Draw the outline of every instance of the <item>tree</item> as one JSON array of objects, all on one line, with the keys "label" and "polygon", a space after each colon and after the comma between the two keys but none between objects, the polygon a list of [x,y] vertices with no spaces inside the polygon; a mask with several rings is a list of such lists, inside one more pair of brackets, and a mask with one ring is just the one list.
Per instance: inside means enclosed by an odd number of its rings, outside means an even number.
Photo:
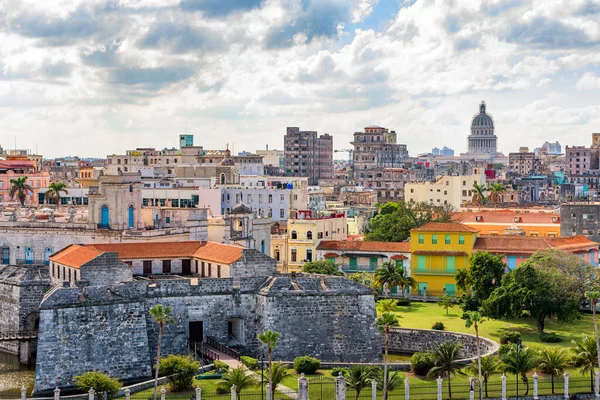
[{"label": "tree", "polygon": [[541,370],[540,371],[546,374],[551,374],[551,380],[552,394],[554,394],[554,377],[565,372],[563,371],[568,368],[570,361],[565,349],[558,347],[546,347],[539,350],[538,361],[537,367]]},{"label": "tree", "polygon": [[517,318],[522,316],[523,312],[527,312],[535,320],[539,333],[543,333],[546,319],[555,316],[559,322],[569,322],[579,317],[579,308],[581,299],[579,278],[573,276],[564,270],[549,263],[543,263],[547,252],[537,252],[531,258],[513,270],[503,276],[501,286],[493,291],[489,298],[484,301],[482,306],[485,315],[493,318],[512,317]]},{"label": "tree", "polygon": [[399,272],[400,268],[391,262],[387,261],[382,263],[382,265],[375,270],[374,275],[374,284],[378,287],[383,288],[386,298],[391,291],[391,288],[398,285],[400,279]]},{"label": "tree", "polygon": [[446,314],[447,316],[449,312],[449,308],[453,308],[455,305],[455,303],[450,295],[444,295],[440,297],[440,301],[438,302],[438,306],[442,307],[446,310]]},{"label": "tree", "polygon": [[362,390],[370,385],[371,379],[371,370],[363,365],[354,365],[347,371],[346,378],[346,382],[347,386],[356,391],[356,395],[355,399],[358,400]]},{"label": "tree", "polygon": [[383,313],[392,312],[396,310],[397,309],[398,301],[393,299],[384,299],[386,300],[381,300],[377,302],[377,306],[376,307],[379,312],[379,313]]},{"label": "tree", "polygon": [[174,318],[171,315],[171,311],[172,311],[170,306],[164,307],[160,303],[150,309],[150,313],[152,316],[154,321],[159,324],[159,329],[156,360],[157,360],[156,366],[154,388],[154,400],[156,400],[157,386],[159,374],[161,345],[163,330],[165,324],[171,324],[175,322]]},{"label": "tree", "polygon": [[29,193],[33,193],[33,189],[27,182],[28,177],[24,176],[22,177],[18,177],[10,180],[11,188],[8,195],[12,198],[15,197],[20,201],[22,207],[24,206],[26,198]]},{"label": "tree", "polygon": [[280,333],[268,330],[258,335],[258,340],[263,343],[267,346],[268,363],[269,383],[271,388],[273,388],[273,365],[272,354],[273,350],[277,347],[278,342],[280,338]]},{"label": "tree", "polygon": [[525,397],[528,395],[529,387],[528,373],[534,369],[537,363],[537,353],[531,348],[526,347],[519,351],[518,362],[516,354],[517,350],[516,348],[520,344],[515,344],[504,356],[502,360],[503,366],[503,371],[515,374],[521,374],[521,378],[526,387]]},{"label": "tree", "polygon": [[474,182],[472,190],[473,192],[472,203],[475,205],[481,206],[485,203],[487,199],[486,198],[485,193],[487,189],[486,188],[482,183],[481,185]]},{"label": "tree", "polygon": [[590,291],[586,293],[586,297],[588,298],[593,315],[595,333],[596,349],[597,349],[596,354],[597,362],[600,371],[600,360],[598,360],[598,356],[600,353],[600,341],[598,325],[597,320],[597,303],[600,298],[600,292],[594,291]]},{"label": "tree", "polygon": [[302,268],[302,272],[308,273],[328,275],[341,276],[344,274],[338,270],[333,261],[329,260],[321,260],[319,261],[306,262]]},{"label": "tree", "polygon": [[61,196],[61,192],[68,194],[68,190],[66,189],[67,185],[63,182],[52,182],[48,187],[48,189],[46,193],[47,198],[53,200],[54,204],[60,205]]},{"label": "tree", "polygon": [[495,205],[496,205],[501,202],[502,198],[502,194],[506,192],[506,188],[504,186],[502,182],[498,183],[489,185],[488,191],[490,192],[489,197],[490,202]]},{"label": "tree", "polygon": [[500,363],[496,356],[488,355],[489,356],[482,357],[479,362],[474,362],[467,367],[468,371],[473,374],[479,374],[481,369],[481,375],[483,378],[482,382],[484,386],[485,396],[487,399],[488,395],[488,380],[492,375],[500,373]]},{"label": "tree", "polygon": [[273,369],[272,379],[271,394],[271,399],[275,399],[275,392],[277,388],[284,380],[289,374],[288,367],[280,362],[275,362],[277,363],[273,363],[272,369]]},{"label": "tree", "polygon": [[254,378],[250,375],[246,375],[246,370],[242,365],[229,371],[222,376],[222,380],[217,384],[217,387],[224,390],[230,390],[233,386],[236,394],[236,399],[239,399],[241,394],[242,390],[253,387],[257,385],[257,383]]},{"label": "tree", "polygon": [[397,318],[394,314],[388,313],[384,313],[377,319],[376,323],[379,331],[385,334],[384,345],[385,352],[384,359],[384,372],[383,395],[383,400],[387,400],[387,389],[388,367],[389,338],[389,334],[392,327],[399,326]]},{"label": "tree", "polygon": [[114,395],[118,393],[122,386],[122,384],[118,380],[98,371],[90,371],[74,377],[74,383],[77,388],[83,392],[87,392],[92,388],[99,393],[105,393],[109,399],[112,399]]},{"label": "tree", "polygon": [[405,288],[417,288],[417,283],[415,279],[408,275],[408,270],[402,267],[398,267],[398,277],[397,284],[401,289],[402,298],[406,296]]},{"label": "tree", "polygon": [[458,361],[460,358],[459,353],[463,346],[459,343],[445,342],[447,343],[438,344],[434,353],[435,359],[435,366],[431,368],[428,374],[429,379],[446,374],[447,378],[449,399],[452,397],[451,390],[451,375],[464,374],[461,370],[462,366]]},{"label": "tree", "polygon": [[482,381],[481,360],[481,356],[479,334],[479,326],[483,321],[483,319],[479,312],[475,311],[467,311],[466,314],[465,327],[469,328],[469,327],[473,326],[475,330],[476,336],[476,342],[478,365],[478,378],[481,383]]},{"label": "tree", "polygon": [[197,373],[199,368],[199,363],[189,356],[171,354],[160,359],[160,369],[164,375],[169,376],[170,387],[172,391],[184,391],[189,390],[192,388],[194,377]]},{"label": "tree", "polygon": [[506,267],[503,261],[502,255],[496,255],[489,252],[478,252],[472,254],[469,260],[470,268],[458,270],[455,276],[457,286],[464,294],[460,301],[463,311],[478,311],[482,304],[496,288],[500,286]]},{"label": "tree", "polygon": [[575,367],[580,368],[580,372],[583,374],[590,372],[590,390],[594,391],[594,376],[595,368],[598,363],[598,356],[597,343],[594,337],[590,336],[585,336],[580,342],[571,342],[576,346],[571,348],[573,354],[572,365]]}]

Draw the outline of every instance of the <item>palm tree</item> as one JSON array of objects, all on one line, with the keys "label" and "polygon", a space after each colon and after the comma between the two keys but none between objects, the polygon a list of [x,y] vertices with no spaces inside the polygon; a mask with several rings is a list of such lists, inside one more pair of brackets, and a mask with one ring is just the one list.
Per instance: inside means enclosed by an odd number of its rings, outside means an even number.
[{"label": "palm tree", "polygon": [[538,363],[537,367],[545,374],[551,374],[551,380],[552,394],[554,394],[554,380],[555,376],[564,373],[564,370],[568,368],[570,361],[565,349],[558,347],[545,347],[540,350],[538,358]]},{"label": "palm tree", "polygon": [[22,177],[18,177],[14,179],[10,179],[11,188],[8,195],[12,198],[16,196],[20,202],[23,207],[28,193],[33,193],[33,188],[28,184],[26,182],[28,178],[26,175]]},{"label": "palm tree", "polygon": [[377,302],[377,307],[376,305],[377,310],[381,313],[392,312],[396,310],[397,308],[397,300],[391,299],[384,299],[386,300],[381,300]]},{"label": "palm tree", "polygon": [[525,397],[528,395],[529,383],[527,374],[535,368],[537,364],[537,352],[531,348],[527,347],[519,351],[518,362],[517,364],[516,349],[512,348],[505,355],[503,359],[502,358],[504,372],[512,373],[516,375],[518,371],[521,375],[522,380],[526,387]]},{"label": "palm tree", "polygon": [[581,373],[584,374],[588,372],[590,373],[590,389],[593,393],[594,387],[594,377],[595,367],[598,362],[598,355],[595,337],[587,336],[578,342],[572,341],[575,346],[571,348],[573,354],[572,365],[579,368]]},{"label": "palm tree", "polygon": [[434,353],[435,359],[435,366],[430,369],[427,376],[430,378],[446,374],[447,377],[449,398],[451,398],[451,375],[464,374],[461,370],[462,366],[461,364],[457,362],[460,358],[459,353],[463,346],[462,344],[458,343],[447,342],[442,344],[438,344]]},{"label": "palm tree", "polygon": [[468,371],[473,374],[480,373],[483,378],[482,382],[484,386],[485,394],[485,398],[489,397],[488,394],[488,380],[492,375],[500,373],[500,363],[496,356],[490,355],[481,358],[480,362],[476,363],[474,362],[467,367]]},{"label": "palm tree", "polygon": [[[590,305],[593,315],[594,326],[595,332],[595,336],[597,352],[596,354],[600,356],[600,339],[598,326],[597,319],[597,303],[600,298],[600,292],[596,291],[591,291],[586,293],[586,297],[590,300]],[[600,358],[597,363],[600,370]]]},{"label": "palm tree", "polygon": [[66,189],[67,185],[63,182],[52,182],[48,187],[48,189],[46,193],[46,196],[50,199],[58,206],[60,206],[61,195],[60,193],[62,192],[66,194],[68,194],[68,190]]},{"label": "palm tree", "polygon": [[474,327],[476,335],[476,342],[478,365],[478,374],[479,382],[482,382],[481,361],[480,343],[479,336],[479,329],[478,331],[479,325],[484,321],[480,313],[476,311],[468,311],[464,314],[466,314],[465,327],[467,328]]},{"label": "palm tree", "polygon": [[502,199],[502,194],[507,191],[506,190],[506,189],[501,181],[500,183],[492,184],[488,187],[488,191],[490,192],[489,196],[489,200],[495,205],[497,205]]},{"label": "palm tree", "polygon": [[277,347],[277,344],[280,338],[280,333],[268,330],[258,335],[258,340],[267,345],[268,362],[269,384],[271,389],[273,390],[273,370],[272,353],[273,349]]},{"label": "palm tree", "polygon": [[164,307],[160,303],[150,309],[150,314],[152,315],[153,319],[159,326],[158,342],[157,347],[156,366],[154,388],[154,400],[156,400],[157,389],[157,385],[159,374],[160,357],[163,328],[165,324],[171,324],[175,322],[174,318],[171,315],[171,311],[172,311],[170,306]]},{"label": "palm tree", "polygon": [[387,261],[383,262],[381,266],[375,270],[374,275],[374,284],[379,287],[384,288],[386,296],[391,292],[391,288],[398,285],[400,280],[399,271],[401,269],[391,262]]},{"label": "palm tree", "polygon": [[273,384],[271,387],[271,399],[275,399],[275,392],[279,384],[281,384],[285,378],[289,375],[288,367],[280,362],[275,362],[277,363],[273,363],[273,379],[272,377]]},{"label": "palm tree", "polygon": [[239,366],[226,373],[222,376],[222,380],[218,383],[217,387],[221,389],[227,390],[231,390],[233,386],[236,394],[236,399],[240,399],[240,394],[242,390],[256,386],[257,384],[256,380],[250,375],[247,375],[244,366]]},{"label": "palm tree", "polygon": [[408,270],[404,268],[400,267],[397,267],[398,271],[398,276],[397,285],[400,286],[402,295],[404,298],[406,295],[406,293],[404,289],[407,287],[414,288],[417,286],[416,280],[410,276],[408,274]]},{"label": "palm tree", "polygon": [[371,372],[366,366],[362,365],[355,365],[349,369],[347,374],[346,379],[347,386],[356,391],[356,395],[355,399],[358,400],[360,395],[361,390],[369,386],[371,381]]},{"label": "palm tree", "polygon": [[391,327],[399,326],[397,318],[394,314],[390,313],[384,313],[377,319],[376,323],[379,331],[385,334],[384,349],[385,349],[384,362],[384,371],[383,394],[383,400],[387,400],[388,361],[389,343],[389,335]]},{"label": "palm tree", "polygon": [[403,384],[402,376],[397,371],[389,373],[387,379],[383,379],[383,373],[379,367],[374,374],[375,378],[377,382],[377,390],[383,390],[384,382],[388,392],[392,391],[399,387]]},{"label": "palm tree", "polygon": [[472,191],[473,191],[472,203],[475,205],[482,206],[486,201],[486,195],[485,197],[486,188],[482,183],[481,185],[474,182]]}]

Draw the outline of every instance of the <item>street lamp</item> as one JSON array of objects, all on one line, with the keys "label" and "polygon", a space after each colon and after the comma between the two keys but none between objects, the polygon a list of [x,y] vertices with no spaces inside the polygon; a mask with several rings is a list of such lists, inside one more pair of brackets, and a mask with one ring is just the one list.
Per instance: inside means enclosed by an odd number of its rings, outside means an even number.
[{"label": "street lamp", "polygon": [[261,400],[264,400],[264,361],[265,359],[264,354],[264,350],[263,352],[260,359],[261,361]]},{"label": "street lamp", "polygon": [[476,378],[472,378],[471,380],[469,392],[474,392],[475,389],[473,388],[476,382],[479,388],[479,400],[482,400],[482,384],[480,380]]},{"label": "street lamp", "polygon": [[519,353],[522,348],[522,342],[521,338],[517,338],[516,349],[516,399],[518,400],[519,398]]}]

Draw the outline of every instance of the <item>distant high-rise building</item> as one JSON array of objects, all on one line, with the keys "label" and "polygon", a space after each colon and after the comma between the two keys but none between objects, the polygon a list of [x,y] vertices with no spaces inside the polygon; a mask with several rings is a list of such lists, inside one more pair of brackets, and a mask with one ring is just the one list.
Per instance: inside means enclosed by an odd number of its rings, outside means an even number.
[{"label": "distant high-rise building", "polygon": [[454,150],[445,146],[441,149],[436,147],[432,149],[432,155],[435,156],[450,156],[450,157],[454,156]]},{"label": "distant high-rise building", "polygon": [[441,150],[438,148],[436,147],[432,149],[432,155],[435,156],[439,156],[441,154]]},{"label": "distant high-rise building", "polygon": [[320,179],[333,179],[333,137],[328,134],[320,135],[315,131],[300,131],[300,127],[287,127],[286,134],[284,138],[285,170],[285,176],[309,177],[309,185],[317,185]]},{"label": "distant high-rise building", "polygon": [[187,147],[193,147],[193,135],[189,134],[181,134],[180,137],[180,148]]},{"label": "distant high-rise building", "polygon": [[562,152],[562,147],[558,141],[554,143],[545,142],[542,146],[542,150],[543,148],[547,154],[561,154]]}]

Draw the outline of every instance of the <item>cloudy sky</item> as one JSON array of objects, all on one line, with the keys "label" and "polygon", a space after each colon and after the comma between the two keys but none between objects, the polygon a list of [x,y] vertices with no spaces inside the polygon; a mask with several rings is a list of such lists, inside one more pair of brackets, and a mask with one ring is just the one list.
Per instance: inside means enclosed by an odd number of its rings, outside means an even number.
[{"label": "cloudy sky", "polygon": [[196,143],[207,148],[224,148],[226,143],[234,144],[235,151],[282,147],[286,125],[334,135],[334,148],[348,148],[353,133],[372,123],[396,130],[400,142],[408,144],[411,156],[445,144],[459,152],[465,150],[470,121],[483,98],[495,120],[500,149],[507,153],[521,146],[539,147],[544,141],[558,140],[564,145],[590,145],[592,132],[600,132],[600,0],[101,0],[0,0],[0,145],[34,149],[47,156],[77,155],[102,157],[137,147],[177,147],[179,133],[194,133]]}]

